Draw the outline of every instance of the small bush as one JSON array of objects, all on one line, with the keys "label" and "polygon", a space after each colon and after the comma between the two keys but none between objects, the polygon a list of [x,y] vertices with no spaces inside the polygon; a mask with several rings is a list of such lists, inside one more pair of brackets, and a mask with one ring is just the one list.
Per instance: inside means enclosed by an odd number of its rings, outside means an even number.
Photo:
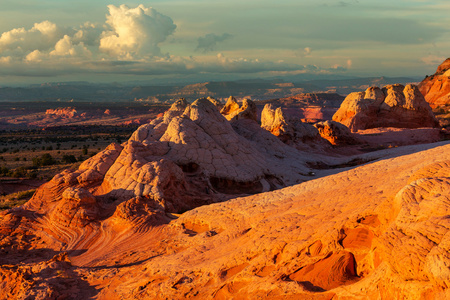
[{"label": "small bush", "polygon": [[25,167],[20,167],[15,169],[14,169],[11,174],[11,176],[17,178],[26,177],[27,175],[27,171]]},{"label": "small bush", "polygon": [[77,160],[75,156],[73,155],[63,155],[62,160],[63,163],[73,163],[77,162]]},{"label": "small bush", "polygon": [[46,166],[55,164],[56,162],[53,158],[49,153],[45,153],[40,157],[36,157],[32,159],[33,162],[33,166],[36,167]]}]

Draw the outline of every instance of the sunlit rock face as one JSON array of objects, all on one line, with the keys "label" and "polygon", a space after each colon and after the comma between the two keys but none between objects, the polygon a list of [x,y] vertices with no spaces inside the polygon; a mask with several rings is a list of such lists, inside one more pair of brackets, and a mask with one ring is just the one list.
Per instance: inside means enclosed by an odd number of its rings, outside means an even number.
[{"label": "sunlit rock face", "polygon": [[[256,105],[252,100],[246,99],[242,100],[242,105],[239,105],[234,97],[230,96],[224,106],[220,111],[220,112],[227,120],[232,121],[240,119],[249,119],[257,121],[257,109]],[[212,102],[217,106],[217,105],[213,100]]]},{"label": "sunlit rock face", "polygon": [[435,74],[428,76],[419,84],[419,88],[421,92],[424,96],[426,101],[433,107],[445,106],[450,104],[450,58],[448,58],[438,67]]},{"label": "sunlit rock face", "polygon": [[334,121],[328,120],[327,121],[315,123],[314,125],[318,130],[321,137],[329,141],[332,145],[337,146],[351,145],[355,145],[363,143],[358,137],[349,130],[349,128],[342,124]]},{"label": "sunlit rock face", "polygon": [[413,128],[430,127],[439,127],[439,123],[434,116],[429,105],[420,92],[417,86],[411,85],[404,86],[399,84],[385,86],[382,90],[376,87],[372,87],[363,92],[356,92],[348,95],[337,112],[333,116],[333,121],[341,123],[347,126],[350,130],[354,132],[361,129],[365,129],[381,127]]},{"label": "sunlit rock face", "polygon": [[[80,299],[95,297],[99,299],[182,299],[187,298],[202,299],[257,298],[266,299],[329,299],[333,298],[366,299],[448,299],[450,252],[448,215],[450,211],[450,146],[445,143],[431,145],[392,149],[391,158],[279,190],[199,207],[178,216],[164,212],[163,204],[147,196],[135,197],[119,203],[112,210],[89,191],[89,184],[84,188],[64,187],[63,183],[40,189],[31,204],[0,214],[1,264],[2,292],[11,297],[45,299],[62,297]],[[37,208],[38,198],[56,196],[62,191],[61,198],[49,198]]]}]

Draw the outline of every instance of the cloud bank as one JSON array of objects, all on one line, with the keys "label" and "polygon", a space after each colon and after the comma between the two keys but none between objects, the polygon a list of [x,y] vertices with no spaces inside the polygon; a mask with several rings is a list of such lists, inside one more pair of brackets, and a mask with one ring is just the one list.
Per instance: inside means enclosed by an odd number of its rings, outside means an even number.
[{"label": "cloud bank", "polygon": [[[174,74],[244,73],[310,71],[314,72],[322,70],[290,62],[265,60],[220,54],[206,54],[216,50],[219,44],[234,37],[228,33],[218,34],[210,33],[198,38],[195,51],[204,53],[199,56],[182,56],[172,55],[161,50],[161,46],[169,37],[174,35],[177,26],[172,19],[150,7],[142,5],[133,8],[123,5],[118,6],[112,5],[107,6],[108,11],[104,23],[97,24],[86,22],[76,27],[64,27],[47,20],[35,24],[30,28],[15,28],[0,35],[0,75],[33,76],[78,76],[84,74],[160,75]],[[310,55],[312,49],[304,48],[304,56]]]}]

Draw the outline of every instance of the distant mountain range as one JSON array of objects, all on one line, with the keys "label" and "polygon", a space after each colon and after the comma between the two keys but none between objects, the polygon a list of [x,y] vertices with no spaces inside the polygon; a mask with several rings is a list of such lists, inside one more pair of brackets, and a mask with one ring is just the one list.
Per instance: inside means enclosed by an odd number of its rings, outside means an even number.
[{"label": "distant mountain range", "polygon": [[50,83],[20,87],[0,87],[0,101],[60,101],[65,102],[72,101],[98,101],[102,102],[133,101],[140,101],[152,103],[169,103],[181,97],[191,101],[203,97],[211,96],[221,100],[233,95],[237,98],[249,98],[255,100],[265,100],[292,96],[302,93],[335,93],[345,96],[351,92],[364,90],[372,85],[381,87],[388,84],[399,83],[403,84],[415,82],[420,82],[420,78],[392,77],[368,77],[366,78],[352,78],[300,80],[289,82],[281,79],[259,79],[228,81],[214,81],[183,85],[157,85],[130,83],[120,83],[100,84],[84,82],[72,82]]}]

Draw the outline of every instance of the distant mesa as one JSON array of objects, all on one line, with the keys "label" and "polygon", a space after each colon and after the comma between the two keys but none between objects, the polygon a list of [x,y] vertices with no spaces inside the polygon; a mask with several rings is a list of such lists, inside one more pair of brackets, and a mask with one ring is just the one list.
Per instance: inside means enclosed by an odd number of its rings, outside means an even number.
[{"label": "distant mesa", "polygon": [[271,103],[277,106],[285,108],[289,107],[291,108],[296,107],[300,107],[302,108],[314,106],[321,107],[333,107],[338,108],[344,99],[344,97],[336,93],[328,93],[319,92],[315,93],[303,93],[297,94],[293,96],[275,99],[261,101],[262,103],[267,104]]},{"label": "distant mesa", "polygon": [[450,58],[448,58],[438,67],[436,73],[430,76],[428,76],[419,84],[419,88],[421,92],[424,96],[426,101],[434,108],[442,106],[450,105]]},{"label": "distant mesa", "polygon": [[359,130],[382,127],[409,128],[434,127],[439,127],[439,124],[432,111],[430,106],[425,100],[417,86],[410,84],[406,86],[397,84],[387,86],[382,89],[375,87],[368,88],[365,92],[355,92],[348,95],[341,105],[338,111],[334,114],[332,119],[347,126],[353,133]]}]

